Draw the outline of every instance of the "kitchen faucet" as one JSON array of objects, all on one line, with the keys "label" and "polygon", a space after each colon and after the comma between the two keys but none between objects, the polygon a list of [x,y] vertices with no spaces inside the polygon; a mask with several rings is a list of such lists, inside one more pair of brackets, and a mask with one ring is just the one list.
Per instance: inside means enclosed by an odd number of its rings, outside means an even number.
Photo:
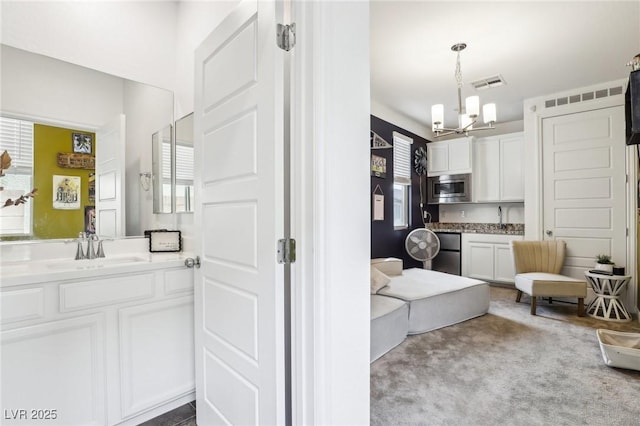
[{"label": "kitchen faucet", "polygon": [[499,226],[500,229],[504,229],[506,226],[507,225],[503,224],[503,220],[502,209],[500,205],[498,208]]}]

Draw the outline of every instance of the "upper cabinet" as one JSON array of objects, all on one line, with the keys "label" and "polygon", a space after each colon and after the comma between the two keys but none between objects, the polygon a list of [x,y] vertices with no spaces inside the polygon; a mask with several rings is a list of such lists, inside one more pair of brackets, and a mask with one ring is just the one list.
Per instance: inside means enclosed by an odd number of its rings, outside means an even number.
[{"label": "upper cabinet", "polygon": [[465,137],[463,138],[427,143],[428,172],[428,176],[434,176],[467,173],[471,173],[472,167],[472,150],[471,148],[473,137]]},{"label": "upper cabinet", "polygon": [[524,164],[523,153],[524,137],[522,132],[508,134],[481,138],[474,141],[473,146],[473,189],[475,202],[498,202],[502,201],[515,202],[524,202],[524,176],[523,172]]}]

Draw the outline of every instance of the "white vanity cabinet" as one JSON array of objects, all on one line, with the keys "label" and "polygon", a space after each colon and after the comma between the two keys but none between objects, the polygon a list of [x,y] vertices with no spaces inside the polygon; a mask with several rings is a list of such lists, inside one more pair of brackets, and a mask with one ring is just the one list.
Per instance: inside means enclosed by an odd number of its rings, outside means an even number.
[{"label": "white vanity cabinet", "polygon": [[471,173],[472,167],[472,153],[471,144],[474,137],[466,137],[462,138],[454,139],[443,141],[431,142],[427,144],[427,154],[428,166],[427,170],[428,176],[434,176],[456,174]]},{"label": "white vanity cabinet", "polygon": [[3,425],[135,425],[195,399],[193,311],[193,270],[178,266],[126,273],[100,271],[101,277],[84,277],[1,287],[0,292],[2,397]]},{"label": "white vanity cabinet", "polygon": [[463,233],[462,238],[461,261],[462,265],[461,270],[463,276],[474,278],[487,281],[505,283],[514,283],[514,277],[515,275],[510,247],[510,241],[515,240],[523,240],[523,235],[484,234],[479,233]]},{"label": "white vanity cabinet", "polygon": [[524,137],[522,132],[479,138],[473,142],[473,189],[475,202],[498,202],[502,201],[515,202],[524,202]]}]

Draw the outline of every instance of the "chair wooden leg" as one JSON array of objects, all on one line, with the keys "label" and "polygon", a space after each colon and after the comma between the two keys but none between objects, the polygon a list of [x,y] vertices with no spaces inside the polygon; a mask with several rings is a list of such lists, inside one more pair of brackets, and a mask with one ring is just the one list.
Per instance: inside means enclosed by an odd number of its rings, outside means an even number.
[{"label": "chair wooden leg", "polygon": [[535,296],[531,296],[531,307],[530,314],[532,315],[536,315],[536,298]]},{"label": "chair wooden leg", "polygon": [[521,290],[517,290],[516,302],[519,303],[521,300],[522,292]]},{"label": "chair wooden leg", "polygon": [[584,298],[578,298],[578,316],[583,317],[584,315]]}]

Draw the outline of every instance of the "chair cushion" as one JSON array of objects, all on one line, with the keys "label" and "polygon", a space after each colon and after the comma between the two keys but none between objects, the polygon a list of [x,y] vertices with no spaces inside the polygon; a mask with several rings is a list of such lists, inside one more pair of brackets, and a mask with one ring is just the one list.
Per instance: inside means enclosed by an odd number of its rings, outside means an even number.
[{"label": "chair cushion", "polygon": [[375,294],[381,289],[389,284],[390,278],[382,272],[375,267],[371,266],[370,271],[370,293]]},{"label": "chair cushion", "polygon": [[532,296],[542,296],[559,297],[563,296],[583,298],[587,296],[587,285],[585,281],[562,275],[549,273],[534,272],[515,274],[515,284],[516,288]]}]

